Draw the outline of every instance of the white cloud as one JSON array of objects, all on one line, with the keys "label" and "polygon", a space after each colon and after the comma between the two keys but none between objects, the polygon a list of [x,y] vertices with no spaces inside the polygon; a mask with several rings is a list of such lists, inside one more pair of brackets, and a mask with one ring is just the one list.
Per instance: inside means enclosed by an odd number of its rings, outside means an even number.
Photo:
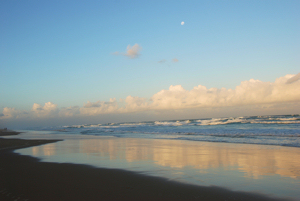
[{"label": "white cloud", "polygon": [[149,99],[139,97],[127,96],[125,100],[117,101],[114,97],[108,101],[103,101],[91,102],[89,101],[81,107],[76,106],[63,108],[59,109],[55,103],[47,102],[44,106],[34,103],[32,109],[28,112],[11,108],[5,107],[0,115],[0,119],[28,119],[62,117],[78,117],[95,116],[103,114],[115,114],[151,111],[155,112],[162,111],[187,111],[203,109],[202,110],[212,109],[216,111],[220,108],[226,108],[227,112],[231,108],[239,109],[248,107],[257,108],[261,110],[293,111],[294,106],[300,104],[300,83],[299,74],[295,75],[288,75],[276,79],[275,82],[265,82],[253,79],[241,82],[241,84],[234,89],[219,88],[210,88],[200,85],[196,86],[191,90],[184,89],[181,85],[172,85],[166,90],[162,90],[155,94]]},{"label": "white cloud", "polygon": [[31,110],[32,113],[31,114],[36,117],[54,117],[58,114],[59,110],[57,107],[57,105],[50,102],[48,102],[43,106],[40,105],[36,103],[35,102]]},{"label": "white cloud", "polygon": [[142,49],[142,47],[140,45],[136,44],[132,46],[128,45],[126,51],[126,53],[121,53],[117,51],[111,54],[116,55],[121,55],[129,57],[130,59],[134,59],[140,56],[140,52]]},{"label": "white cloud", "polygon": [[4,119],[19,118],[23,118],[27,116],[28,114],[28,112],[20,110],[14,109],[16,108],[11,108],[5,107],[2,112],[2,113],[4,115],[0,116],[0,119]]},{"label": "white cloud", "polygon": [[139,53],[142,49],[142,47],[137,44],[133,45],[132,48],[129,44],[127,47],[127,50],[125,56],[127,56],[131,58],[131,59],[136,58],[141,54]]},{"label": "white cloud", "polygon": [[47,117],[45,118],[52,117],[56,117],[58,114],[59,110],[57,107],[57,105],[50,102],[46,102],[44,106],[42,106],[36,103],[34,103],[32,108],[31,111],[28,111],[18,110],[14,108],[10,108],[6,107],[3,109],[3,115],[5,116],[0,117],[1,118],[5,119],[14,118],[18,119],[23,118],[30,118],[30,119],[34,118],[38,118],[43,117],[41,118]]},{"label": "white cloud", "polygon": [[88,101],[85,105],[84,103],[84,107],[80,108],[80,114],[86,116],[93,116],[101,114],[112,113],[116,113],[118,110],[118,105],[115,98],[111,98],[109,102],[102,101],[98,101],[94,103]]},{"label": "white cloud", "polygon": [[290,84],[299,80],[300,78],[300,73],[298,73],[298,74],[294,76],[289,79],[288,79],[286,83],[289,84]]},{"label": "white cloud", "polygon": [[148,110],[150,106],[146,98],[137,97],[127,96],[125,100],[125,104],[126,103],[124,108],[120,108],[120,112],[132,112],[143,111]]}]

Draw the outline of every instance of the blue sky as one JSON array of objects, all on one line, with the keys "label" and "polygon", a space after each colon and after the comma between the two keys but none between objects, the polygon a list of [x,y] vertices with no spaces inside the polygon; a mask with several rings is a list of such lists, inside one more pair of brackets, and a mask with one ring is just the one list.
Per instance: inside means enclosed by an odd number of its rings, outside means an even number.
[{"label": "blue sky", "polygon": [[[31,110],[33,103],[43,105],[47,102],[52,102],[59,107],[82,106],[88,102],[107,101],[111,98],[124,99],[128,96],[150,98],[161,90],[168,90],[170,86],[180,85],[186,90],[190,90],[199,85],[218,88],[234,89],[243,81],[253,79],[265,82],[273,82],[278,78],[290,74],[295,75],[299,73],[300,55],[300,11],[300,1],[270,1],[128,1],[40,1],[2,0],[0,4],[0,86],[0,110],[7,107],[22,110]],[[133,46],[136,44],[141,48],[139,56],[133,59],[125,56],[127,45]],[[171,62],[176,58],[179,62]],[[117,56],[114,52],[120,52]],[[184,21],[184,25],[179,24]]]}]

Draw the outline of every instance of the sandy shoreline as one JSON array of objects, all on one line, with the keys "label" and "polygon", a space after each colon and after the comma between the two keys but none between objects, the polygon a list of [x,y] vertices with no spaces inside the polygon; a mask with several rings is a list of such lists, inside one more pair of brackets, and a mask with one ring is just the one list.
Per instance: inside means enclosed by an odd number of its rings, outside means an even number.
[{"label": "sandy shoreline", "polygon": [[20,132],[12,131],[13,130],[8,130],[0,129],[0,136],[7,136],[16,135],[20,134]]},{"label": "sandy shoreline", "polygon": [[123,170],[96,168],[87,165],[63,164],[43,162],[39,162],[39,159],[33,157],[20,155],[12,152],[14,149],[35,146],[39,144],[52,143],[56,140],[32,140],[6,139],[0,138],[0,200],[34,200],[38,201],[43,200],[59,200],[63,201],[70,200],[164,200],[245,200],[279,200],[281,199],[269,198],[261,195],[250,193],[236,192],[216,187],[205,187],[180,183],[161,178],[147,176]]}]

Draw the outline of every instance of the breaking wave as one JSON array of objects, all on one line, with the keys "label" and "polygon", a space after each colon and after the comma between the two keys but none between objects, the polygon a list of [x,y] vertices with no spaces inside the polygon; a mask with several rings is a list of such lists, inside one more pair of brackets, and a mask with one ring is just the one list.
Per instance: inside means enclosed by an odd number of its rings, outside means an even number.
[{"label": "breaking wave", "polygon": [[214,118],[177,120],[161,121],[135,122],[114,123],[100,124],[87,124],[67,126],[52,128],[52,130],[76,133],[86,135],[93,135],[108,136],[123,137],[144,138],[167,139],[189,140],[198,141],[240,143],[261,144],[300,147],[300,115],[272,115],[270,116],[260,116],[238,117]]}]

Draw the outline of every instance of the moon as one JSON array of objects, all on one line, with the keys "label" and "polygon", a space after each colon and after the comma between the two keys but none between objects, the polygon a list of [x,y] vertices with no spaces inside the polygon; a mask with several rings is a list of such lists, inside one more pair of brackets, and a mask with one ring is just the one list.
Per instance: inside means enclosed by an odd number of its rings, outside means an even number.
[{"label": "moon", "polygon": [[181,25],[184,25],[185,22],[183,21],[182,20]]}]

